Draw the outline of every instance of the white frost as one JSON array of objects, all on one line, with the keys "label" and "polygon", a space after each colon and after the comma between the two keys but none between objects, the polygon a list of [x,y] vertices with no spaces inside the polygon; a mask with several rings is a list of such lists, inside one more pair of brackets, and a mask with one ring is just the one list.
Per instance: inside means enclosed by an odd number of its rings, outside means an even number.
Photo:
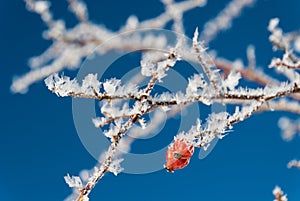
[{"label": "white frost", "polygon": [[66,175],[68,176],[64,176],[65,182],[70,186],[68,187],[81,189],[83,187],[82,182],[80,178],[81,177],[75,176],[71,176],[71,178],[69,174]]}]

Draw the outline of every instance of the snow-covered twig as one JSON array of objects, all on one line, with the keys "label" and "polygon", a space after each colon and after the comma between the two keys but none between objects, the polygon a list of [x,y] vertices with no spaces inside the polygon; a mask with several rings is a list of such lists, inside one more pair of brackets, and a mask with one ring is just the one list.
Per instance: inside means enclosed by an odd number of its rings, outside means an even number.
[{"label": "snow-covered twig", "polygon": [[275,186],[275,188],[273,190],[273,194],[275,197],[274,201],[288,201],[287,195],[285,194],[284,193],[279,186]]},{"label": "snow-covered twig", "polygon": [[217,17],[209,21],[205,24],[204,29],[201,34],[200,39],[202,41],[206,41],[204,42],[208,45],[210,41],[212,41],[217,35],[220,32],[230,28],[234,19],[239,16],[243,9],[248,6],[253,4],[256,0],[232,0],[217,16]]},{"label": "snow-covered twig", "polygon": [[[129,31],[147,28],[164,28],[167,23],[178,20],[176,16],[181,16],[186,12],[198,7],[205,6],[206,0],[189,0],[177,3],[172,1],[166,7],[166,11],[160,15],[151,19],[139,22],[135,15],[128,18],[127,24],[118,31],[114,32],[94,23],[88,21],[88,15],[85,4],[81,1],[77,0],[69,0],[70,5],[70,9],[76,16],[79,20],[78,24],[72,28],[68,29],[65,26],[65,22],[61,20],[54,20],[52,15],[49,9],[51,4],[47,1],[43,1],[25,0],[28,10],[32,11],[40,15],[42,19],[48,28],[44,35],[45,38],[54,42],[42,55],[33,58],[29,61],[31,69],[27,74],[14,78],[11,88],[12,91],[18,93],[24,93],[30,85],[54,73],[60,72],[64,69],[75,69],[79,67],[82,60],[88,56],[96,47],[113,37]],[[164,48],[164,38],[149,36],[141,36],[139,41],[137,38],[128,38],[124,37],[123,40],[110,43],[109,46],[104,46],[96,53],[103,54],[108,51],[117,50],[123,51],[128,50],[147,49],[156,47],[161,49]],[[176,15],[173,14],[176,10]]]},{"label": "snow-covered twig", "polygon": [[300,169],[300,161],[298,160],[292,160],[288,163],[287,167],[288,165],[288,168],[296,168]]},{"label": "snow-covered twig", "polygon": [[[268,28],[271,33],[270,40],[275,48],[285,51],[282,57],[273,59],[270,66],[275,68],[276,72],[285,76],[286,81],[281,81],[258,69],[253,45],[247,49],[248,66],[239,61],[232,62],[223,58],[212,58],[207,52],[203,44],[208,44],[221,31],[229,28],[232,22],[241,12],[243,8],[252,4],[255,0],[232,0],[224,10],[214,19],[208,22],[200,36],[203,43],[198,40],[198,28],[194,34],[192,44],[188,44],[183,38],[184,32],[183,14],[192,9],[205,5],[206,0],[189,0],[177,2],[170,0],[162,0],[165,10],[161,15],[141,22],[136,16],[129,16],[126,24],[117,31],[112,31],[102,26],[92,23],[89,19],[86,5],[80,0],[68,0],[70,10],[78,20],[78,24],[71,28],[67,29],[63,20],[55,20],[50,11],[50,3],[46,1],[25,0],[28,10],[39,14],[48,28],[44,33],[44,38],[54,42],[45,52],[29,61],[31,69],[28,73],[14,80],[10,90],[14,92],[25,92],[31,84],[46,77],[45,82],[49,90],[61,97],[66,97],[94,99],[101,102],[101,116],[92,120],[97,128],[104,127],[110,127],[103,133],[111,142],[110,146],[92,172],[84,179],[74,176],[65,175],[65,181],[75,191],[71,199],[79,201],[87,201],[90,194],[99,181],[108,171],[116,175],[122,171],[120,153],[116,150],[121,146],[129,148],[133,140],[124,138],[129,132],[134,136],[141,136],[153,131],[162,119],[160,109],[167,112],[167,118],[179,112],[178,108],[200,103],[211,106],[215,103],[227,104],[235,106],[235,111],[231,114],[227,112],[211,113],[203,122],[199,119],[189,130],[180,132],[175,138],[171,146],[172,152],[176,151],[176,146],[180,145],[186,148],[188,156],[181,153],[174,153],[175,161],[182,159],[183,164],[167,169],[171,171],[183,167],[187,164],[195,148],[207,149],[215,138],[222,139],[235,124],[250,118],[253,114],[266,111],[285,111],[300,114],[299,94],[300,76],[297,71],[300,67],[300,60],[292,48],[292,44],[300,49],[300,36],[299,32],[284,34],[282,29],[278,27],[279,19],[271,20]],[[141,67],[141,76],[148,80],[147,84],[143,87],[130,83],[122,83],[121,79],[111,78],[100,82],[97,74],[88,74],[81,82],[58,73],[65,69],[77,69],[82,61],[90,54],[92,49],[97,54],[102,54],[112,51],[141,50],[142,54]],[[201,65],[204,73],[196,73],[188,78],[184,91],[163,92],[154,94],[154,87],[166,77],[169,70],[175,66],[181,58]],[[128,37],[127,33],[144,28],[165,28],[171,21],[173,24],[173,31],[177,31],[181,35],[177,37],[178,42],[175,47],[170,47],[168,52],[156,53],[152,49],[166,50],[166,36],[140,35],[133,37]],[[279,124],[285,140],[290,140],[300,131],[299,120],[293,121],[281,117]],[[155,110],[156,120],[148,127],[143,116]],[[277,201],[288,200],[279,187],[275,187],[273,193]],[[240,86],[240,80],[248,80],[260,86],[251,88]],[[132,127],[137,123],[144,129],[145,133],[139,133]],[[115,41],[105,45],[105,41],[117,35],[121,36]],[[289,163],[289,167],[299,167],[299,161],[294,160]],[[95,49],[98,45],[103,45],[101,49]],[[222,72],[224,77],[219,76]]]}]

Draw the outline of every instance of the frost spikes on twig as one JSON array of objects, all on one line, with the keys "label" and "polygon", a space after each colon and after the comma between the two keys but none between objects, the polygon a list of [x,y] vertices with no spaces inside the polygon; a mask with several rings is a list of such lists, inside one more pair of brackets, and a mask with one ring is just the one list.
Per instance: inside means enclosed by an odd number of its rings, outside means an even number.
[{"label": "frost spikes on twig", "polygon": [[75,176],[70,176],[68,173],[67,176],[64,176],[65,182],[70,186],[68,187],[74,188],[81,189],[83,186],[82,182],[80,178],[81,177]]},{"label": "frost spikes on twig", "polygon": [[221,93],[222,91],[222,84],[221,79],[219,75],[219,71],[215,66],[212,59],[210,57],[206,52],[206,50],[198,41],[198,34],[199,36],[198,28],[195,29],[193,40],[193,47],[196,53],[196,56],[203,69],[207,76],[210,82],[210,83],[215,89],[218,93]]},{"label": "frost spikes on twig", "polygon": [[279,186],[275,186],[274,190],[272,191],[274,192],[272,192],[275,197],[274,201],[288,201],[287,195],[285,194],[284,193]]}]

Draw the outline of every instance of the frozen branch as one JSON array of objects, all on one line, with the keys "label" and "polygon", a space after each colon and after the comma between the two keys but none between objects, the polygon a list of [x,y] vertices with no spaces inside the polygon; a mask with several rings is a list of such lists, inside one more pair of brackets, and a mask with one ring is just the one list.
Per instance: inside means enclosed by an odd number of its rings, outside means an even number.
[{"label": "frozen branch", "polygon": [[196,53],[197,58],[199,62],[204,70],[207,76],[210,81],[211,84],[219,93],[223,90],[219,87],[223,84],[219,82],[221,81],[220,78],[218,76],[218,70],[216,69],[214,64],[211,58],[207,55],[205,51],[207,51],[199,44],[198,39],[198,27],[195,31],[193,39],[193,47]]},{"label": "frozen branch", "polygon": [[88,14],[87,7],[86,7],[85,3],[79,0],[67,0],[69,3],[69,7],[72,12],[76,15],[77,19],[81,22],[87,22],[88,20]]},{"label": "frozen branch", "polygon": [[281,111],[288,112],[300,115],[300,105],[298,101],[289,100],[284,98],[283,98],[276,101],[270,101],[262,107],[260,108],[259,112],[270,111]]},{"label": "frozen branch", "polygon": [[273,194],[275,197],[274,201],[288,201],[287,195],[285,194],[284,193],[279,186],[276,186],[273,191]]},{"label": "frozen branch", "polygon": [[268,29],[271,33],[269,39],[272,43],[275,50],[280,49],[284,51],[284,54],[283,59],[274,58],[271,63],[270,66],[274,66],[281,67],[282,66],[290,68],[298,68],[300,61],[300,60],[293,52],[291,48],[291,42],[293,42],[289,36],[290,35],[284,35],[283,31],[279,26],[278,28],[279,21],[278,17],[270,20],[269,24]]},{"label": "frozen branch", "polygon": [[[30,85],[50,75],[61,71],[66,68],[73,69],[78,68],[82,60],[88,56],[92,50],[109,39],[125,32],[129,29],[138,30],[144,28],[162,28],[171,21],[178,20],[176,16],[181,16],[186,12],[197,7],[205,6],[206,0],[189,0],[178,3],[174,2],[167,4],[166,11],[157,17],[152,19],[141,22],[135,21],[133,26],[132,23],[132,15],[127,22],[132,24],[125,29],[121,28],[119,31],[113,32],[99,25],[94,24],[87,19],[88,14],[85,5],[82,1],[76,0],[69,0],[70,9],[80,21],[76,26],[70,29],[65,29],[64,21],[54,20],[50,11],[49,12],[50,3],[47,1],[41,1],[25,0],[28,9],[39,14],[48,28],[44,35],[45,38],[53,41],[53,43],[45,52],[45,53],[32,59],[30,63],[33,69],[24,75],[15,78],[12,83],[11,90],[16,93],[25,93]],[[140,50],[152,48],[158,48],[162,49],[164,46],[163,38],[144,36],[137,40],[137,37],[131,38],[124,35],[123,40],[107,45],[103,45],[101,49],[95,53],[102,54],[114,50],[119,50],[123,51],[128,50]],[[176,10],[176,15],[173,14]],[[142,39],[147,38],[147,41]]]},{"label": "frozen branch", "polygon": [[202,41],[206,41],[204,42],[208,45],[220,32],[230,28],[232,24],[232,21],[239,16],[243,9],[248,6],[253,4],[256,0],[232,0],[217,16],[217,17],[209,21],[205,24],[204,29],[201,34],[200,39]]},{"label": "frozen branch", "polygon": [[[187,44],[183,37],[185,33],[183,19],[183,15],[190,10],[205,5],[207,0],[189,0],[177,2],[170,0],[162,0],[165,9],[163,13],[154,18],[141,21],[134,15],[128,17],[126,24],[120,27],[118,31],[111,31],[104,27],[93,23],[89,20],[87,7],[82,0],[68,0],[70,10],[78,20],[78,24],[71,28],[66,28],[64,21],[54,19],[50,10],[50,3],[46,1],[25,0],[27,9],[38,14],[47,27],[42,37],[53,42],[41,55],[31,58],[29,64],[31,68],[29,72],[22,76],[14,79],[11,88],[12,92],[25,92],[30,85],[46,77],[45,82],[48,89],[60,97],[66,97],[94,99],[100,102],[100,117],[92,119],[96,128],[109,128],[103,132],[106,137],[110,139],[111,143],[107,150],[92,171],[87,174],[85,178],[68,175],[64,177],[67,184],[72,188],[74,193],[69,199],[80,201],[87,201],[91,192],[104,175],[109,172],[117,175],[122,171],[119,147],[123,148],[128,151],[134,139],[125,137],[129,134],[136,137],[144,136],[156,129],[163,119],[161,111],[166,111],[167,119],[179,112],[180,108],[199,103],[210,106],[216,103],[235,106],[235,111],[230,113],[226,112],[212,113],[203,121],[199,120],[187,131],[183,131],[176,135],[174,142],[170,145],[166,155],[175,165],[167,161],[167,170],[172,171],[186,166],[194,152],[194,148],[208,149],[215,138],[222,139],[235,124],[243,121],[258,113],[268,111],[285,111],[300,115],[300,75],[298,71],[300,67],[300,59],[294,51],[300,50],[300,31],[285,34],[282,29],[278,27],[279,19],[275,18],[270,21],[268,29],[271,33],[269,39],[275,49],[283,50],[282,58],[274,58],[269,66],[274,68],[276,73],[282,74],[286,81],[282,81],[260,70],[257,66],[254,46],[248,46],[247,53],[248,64],[244,65],[240,59],[234,62],[218,57],[212,59],[207,53],[203,44],[209,44],[220,32],[229,28],[235,18],[239,16],[244,8],[254,3],[256,0],[232,0],[219,14],[216,18],[206,23],[200,38],[203,42],[199,42],[198,29],[195,30],[192,44]],[[149,81],[143,87],[131,82],[123,83],[121,79],[111,78],[99,82],[97,74],[89,74],[81,81],[66,76],[61,73],[64,69],[77,69],[85,58],[90,55],[92,49],[97,54],[104,54],[111,51],[132,51],[141,50],[142,56],[140,63],[141,78]],[[195,74],[187,78],[187,82],[182,91],[162,92],[155,94],[155,86],[164,80],[171,68],[175,68],[177,63],[181,58],[201,65],[203,72]],[[176,46],[165,52],[155,52],[155,48],[165,50],[168,45],[166,36],[145,35],[138,33],[133,37],[127,33],[145,28],[164,28],[172,22],[173,30],[179,33]],[[300,131],[299,120],[292,120],[282,117],[278,122],[284,140],[288,141],[294,138]],[[287,197],[277,185],[273,191],[276,201],[287,201]],[[248,80],[260,86],[251,88],[240,85],[241,80]],[[149,125],[143,117],[150,112],[154,112],[154,119]],[[287,166],[300,168],[299,161],[293,160]],[[144,132],[139,131],[132,126],[138,123]],[[116,41],[104,42],[118,34]],[[224,81],[218,73],[222,72],[224,76]]]},{"label": "frozen branch", "polygon": [[292,160],[288,163],[287,167],[288,165],[288,168],[296,168],[300,169],[300,161],[296,160]]},{"label": "frozen branch", "polygon": [[[164,61],[158,63],[156,71],[152,75],[152,77],[148,84],[144,89],[140,91],[138,97],[141,97],[139,101],[136,104],[136,108],[132,110],[137,112],[131,115],[125,123],[120,122],[119,124],[109,130],[105,135],[111,139],[111,144],[107,152],[104,160],[101,164],[99,168],[96,168],[93,174],[89,180],[81,190],[80,188],[80,194],[77,199],[79,201],[87,199],[90,193],[97,183],[103,177],[105,173],[114,169],[113,173],[117,174],[121,168],[118,166],[114,165],[113,160],[116,154],[117,148],[121,140],[126,134],[128,130],[132,127],[135,122],[141,121],[140,117],[147,113],[149,113],[150,109],[155,106],[148,105],[147,98],[150,94],[156,82],[157,81],[162,79],[166,75],[165,73],[170,67],[174,66],[177,60],[176,53],[173,49]],[[111,89],[105,91],[113,91],[114,93],[108,93],[111,95],[116,93],[116,88],[115,90],[117,84],[112,84],[112,86],[105,87]]]}]

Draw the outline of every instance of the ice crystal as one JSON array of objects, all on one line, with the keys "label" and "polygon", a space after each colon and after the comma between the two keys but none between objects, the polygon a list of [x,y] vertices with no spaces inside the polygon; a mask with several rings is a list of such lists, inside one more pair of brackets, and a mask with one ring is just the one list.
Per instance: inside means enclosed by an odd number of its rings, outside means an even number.
[{"label": "ice crystal", "polygon": [[81,177],[75,176],[70,176],[68,173],[67,176],[64,177],[65,181],[69,186],[69,187],[74,188],[76,188],[81,189],[83,185],[82,186],[82,182],[80,178]]}]

